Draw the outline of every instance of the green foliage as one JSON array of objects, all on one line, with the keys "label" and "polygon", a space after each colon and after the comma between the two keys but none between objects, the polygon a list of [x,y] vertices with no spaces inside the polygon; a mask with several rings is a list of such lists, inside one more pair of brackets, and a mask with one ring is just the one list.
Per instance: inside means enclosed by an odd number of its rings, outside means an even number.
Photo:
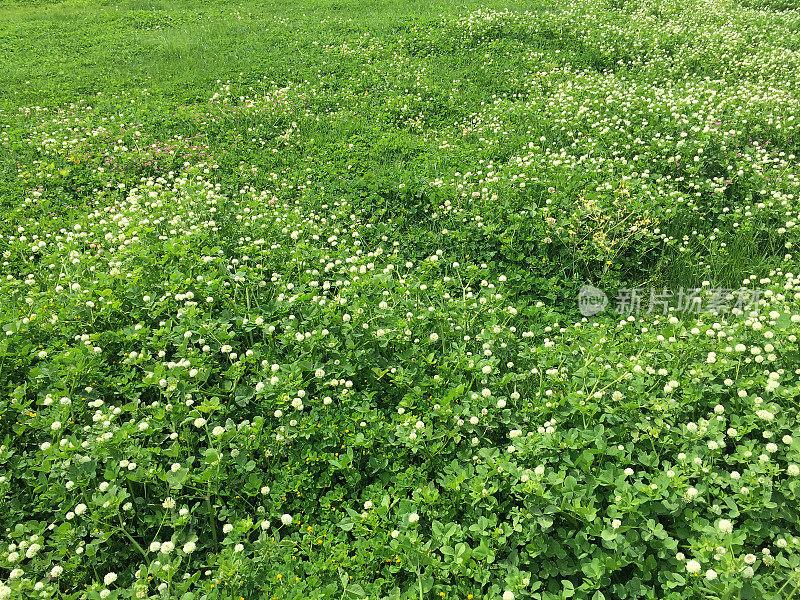
[{"label": "green foliage", "polygon": [[[334,2],[250,4],[177,2],[17,3],[1,8],[0,251],[0,598],[240,600],[244,598],[521,599],[789,598],[798,590],[800,473],[799,372],[800,282],[793,250],[798,243],[796,64],[785,57],[798,48],[797,11],[732,4],[562,1],[552,5],[466,6]],[[586,282],[604,290],[690,288],[706,308],[696,314],[652,306],[582,317],[576,299]],[[734,311],[711,311],[721,289],[757,300]]]}]

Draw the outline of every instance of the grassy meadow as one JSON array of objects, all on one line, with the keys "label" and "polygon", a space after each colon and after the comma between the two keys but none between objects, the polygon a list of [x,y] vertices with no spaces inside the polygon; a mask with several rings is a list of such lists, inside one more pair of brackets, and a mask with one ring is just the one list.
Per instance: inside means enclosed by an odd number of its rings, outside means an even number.
[{"label": "grassy meadow", "polygon": [[380,1],[6,0],[0,11],[0,599],[282,600],[294,599],[457,600],[787,600],[800,594],[800,268],[800,9],[793,0],[610,0]]}]

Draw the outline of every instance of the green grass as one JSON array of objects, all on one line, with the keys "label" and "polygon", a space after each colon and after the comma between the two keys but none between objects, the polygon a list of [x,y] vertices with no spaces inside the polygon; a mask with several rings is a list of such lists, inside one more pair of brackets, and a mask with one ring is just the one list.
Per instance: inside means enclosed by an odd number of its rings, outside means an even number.
[{"label": "green grass", "polygon": [[[238,79],[241,72],[246,80],[266,78],[277,83],[311,78],[322,65],[312,40],[343,40],[356,31],[372,31],[376,36],[391,38],[408,22],[421,22],[458,10],[493,4],[483,2],[380,2],[316,1],[253,3],[229,2],[84,2],[12,4],[0,9],[2,97],[7,106],[31,104],[54,105],[92,96],[98,92],[112,94],[146,87],[153,90],[159,103],[179,104],[204,100],[215,87],[216,80]],[[323,18],[345,18],[349,23],[334,30],[319,24]],[[326,66],[331,69],[350,67],[351,61]],[[535,3],[511,3],[518,8],[537,7]],[[494,7],[508,6],[508,2],[495,2]]]},{"label": "green grass", "polygon": [[[5,2],[0,10],[0,598],[197,600],[316,599],[440,600],[789,599],[798,589],[800,330],[800,179],[800,13],[781,0],[362,2],[92,2]],[[609,306],[592,316],[577,301],[588,283],[607,295]],[[634,311],[623,311],[626,296],[640,302]]]}]

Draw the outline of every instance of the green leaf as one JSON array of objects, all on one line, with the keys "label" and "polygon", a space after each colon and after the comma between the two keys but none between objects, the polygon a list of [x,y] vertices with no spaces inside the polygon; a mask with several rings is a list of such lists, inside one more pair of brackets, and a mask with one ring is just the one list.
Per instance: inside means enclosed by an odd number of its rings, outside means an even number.
[{"label": "green leaf", "polygon": [[444,538],[444,532],[442,523],[437,520],[433,520],[432,525],[432,532],[435,538],[440,539]]},{"label": "green leaf", "polygon": [[367,596],[363,588],[360,584],[353,584],[348,586],[346,590],[344,595],[349,598],[363,598]]},{"label": "green leaf", "polygon": [[601,532],[601,536],[603,540],[608,541],[612,541],[616,539],[617,537],[617,533],[611,530],[605,529]]},{"label": "green leaf", "polygon": [[347,520],[347,518],[343,518],[339,523],[339,527],[345,531],[350,531],[354,528],[354,523],[351,521]]},{"label": "green leaf", "polygon": [[419,575],[422,588],[422,592],[425,593],[429,592],[432,588],[434,583],[434,579],[432,573],[424,572]]},{"label": "green leaf", "polygon": [[166,474],[166,479],[170,487],[174,489],[182,487],[182,485],[188,476],[189,470],[185,468],[182,468],[175,472],[169,471]]}]

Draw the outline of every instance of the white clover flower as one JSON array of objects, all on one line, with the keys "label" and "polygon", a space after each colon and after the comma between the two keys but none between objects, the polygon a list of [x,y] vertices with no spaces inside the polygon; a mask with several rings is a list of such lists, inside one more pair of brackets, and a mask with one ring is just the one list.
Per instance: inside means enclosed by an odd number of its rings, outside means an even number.
[{"label": "white clover flower", "polygon": [[742,569],[741,574],[744,579],[751,579],[754,575],[754,570],[751,566],[747,566]]},{"label": "white clover flower", "polygon": [[19,553],[15,551],[14,551],[9,554],[7,558],[8,562],[13,563],[18,561],[20,557]]},{"label": "white clover flower", "polygon": [[368,510],[374,507],[372,501],[369,501],[369,500],[365,502],[364,503],[364,509]]},{"label": "white clover flower", "polygon": [[744,561],[747,565],[751,565],[755,563],[757,559],[757,558],[754,554],[750,553],[746,555],[745,554]]},{"label": "white clover flower", "polygon": [[685,493],[685,497],[690,501],[697,497],[698,493],[699,493],[697,489],[693,487],[689,487],[686,491]]},{"label": "white clover flower", "polygon": [[87,505],[82,503],[81,503],[76,506],[74,510],[75,514],[79,516],[85,513],[87,509]]},{"label": "white clover flower", "polygon": [[773,420],[775,415],[771,412],[765,409],[761,409],[756,412],[756,416],[761,419],[769,422]]},{"label": "white clover flower", "polygon": [[411,513],[410,512],[408,519],[410,524],[411,523],[417,523],[419,520],[419,515],[415,512]]},{"label": "white clover flower", "polygon": [[281,517],[281,521],[283,525],[290,525],[293,521],[293,519],[291,515],[287,514],[283,514]]},{"label": "white clover flower", "polygon": [[176,503],[176,501],[172,498],[171,497],[167,497],[162,503],[163,508],[167,509],[171,509],[175,507]]},{"label": "white clover flower", "polygon": [[507,590],[503,592],[502,596],[502,600],[515,600],[515,596],[513,592],[508,590]]},{"label": "white clover flower", "polygon": [[506,407],[507,404],[505,400],[504,399],[500,399],[496,402],[496,406],[501,409]]},{"label": "white clover flower", "polygon": [[56,565],[51,569],[50,573],[50,577],[54,579],[57,578],[63,573],[64,569],[60,565]]},{"label": "white clover flower", "polygon": [[544,475],[545,471],[545,470],[544,466],[540,465],[534,468],[534,474],[538,476],[540,476]]},{"label": "white clover flower", "polygon": [[699,562],[693,559],[686,562],[686,569],[689,574],[697,574],[700,572],[701,566]]},{"label": "white clover flower", "polygon": [[390,534],[393,539],[397,539],[399,536],[399,530],[395,529]]},{"label": "white clover flower", "polygon": [[485,398],[487,398],[491,396],[491,390],[487,388],[484,388],[481,393],[481,395]]},{"label": "white clover flower", "polygon": [[260,525],[260,528],[265,531],[270,528],[270,521],[266,520],[263,520]]},{"label": "white clover flower", "polygon": [[196,545],[194,541],[188,541],[183,545],[183,549],[184,553],[189,554],[191,554],[196,549]]},{"label": "white clover flower", "polygon": [[727,534],[731,534],[733,530],[733,526],[731,521],[727,519],[721,519],[718,524],[718,527],[721,532]]},{"label": "white clover flower", "polygon": [[620,528],[622,523],[620,519],[614,519],[611,524],[611,527],[616,530]]},{"label": "white clover flower", "polygon": [[205,418],[201,417],[199,417],[195,419],[193,423],[196,428],[201,428],[205,426],[207,422]]},{"label": "white clover flower", "polygon": [[232,352],[232,348],[231,346],[226,344],[227,345],[223,345],[220,350],[223,353],[230,353]]},{"label": "white clover flower", "polygon": [[114,572],[109,572],[104,576],[104,580],[103,580],[105,585],[108,586],[115,582],[117,579],[117,574]]},{"label": "white clover flower", "polygon": [[631,468],[629,467],[624,470],[624,475],[627,476],[631,476],[634,474],[634,470]]},{"label": "white clover flower", "polygon": [[222,529],[222,530],[224,534],[228,534],[233,531],[234,528],[232,524],[225,524]]},{"label": "white clover flower", "polygon": [[154,541],[150,543],[149,547],[149,551],[154,553],[159,551],[161,547],[161,543],[157,541]]},{"label": "white clover flower", "polygon": [[708,569],[705,574],[706,579],[710,581],[716,580],[718,575],[717,575],[716,571],[712,569]]},{"label": "white clover flower", "polygon": [[212,429],[212,434],[216,437],[222,436],[225,432],[225,428],[221,426],[217,426]]},{"label": "white clover flower", "polygon": [[486,365],[481,368],[483,374],[486,375],[490,374],[492,372],[492,368],[490,365]]}]

